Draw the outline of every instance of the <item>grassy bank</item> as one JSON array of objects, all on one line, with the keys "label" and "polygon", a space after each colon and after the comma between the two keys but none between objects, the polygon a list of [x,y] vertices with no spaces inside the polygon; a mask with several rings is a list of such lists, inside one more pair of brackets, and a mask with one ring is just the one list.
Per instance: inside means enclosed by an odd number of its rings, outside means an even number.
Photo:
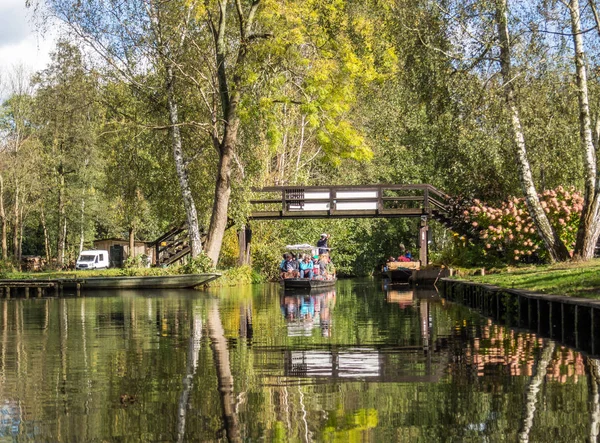
[{"label": "grassy bank", "polygon": [[496,285],[501,287],[521,289],[550,294],[600,299],[600,258],[588,262],[580,263],[565,263],[541,266],[534,266],[523,268],[507,268],[501,272],[482,276],[476,276],[460,277],[468,280],[478,282]]},{"label": "grassy bank", "polygon": [[7,279],[59,279],[101,277],[134,276],[154,276],[173,275],[182,274],[174,269],[168,268],[113,268],[104,270],[60,271],[28,272],[7,272],[2,274],[1,277]]}]

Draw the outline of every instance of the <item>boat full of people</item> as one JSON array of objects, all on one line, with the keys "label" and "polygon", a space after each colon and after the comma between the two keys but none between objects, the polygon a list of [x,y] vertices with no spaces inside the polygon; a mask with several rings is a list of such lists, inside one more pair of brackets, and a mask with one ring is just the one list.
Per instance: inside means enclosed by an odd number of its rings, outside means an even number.
[{"label": "boat full of people", "polygon": [[335,268],[331,260],[326,242],[321,241],[328,238],[327,234],[323,234],[317,248],[309,244],[293,245],[289,245],[285,248],[290,252],[285,252],[279,267],[281,283],[286,290],[302,290],[334,287],[337,280]]},{"label": "boat full of people", "polygon": [[408,283],[410,278],[412,277],[413,271],[420,270],[420,261],[414,261],[409,251],[407,253],[398,257],[399,258],[390,257],[386,263],[383,269],[384,274],[394,283]]}]

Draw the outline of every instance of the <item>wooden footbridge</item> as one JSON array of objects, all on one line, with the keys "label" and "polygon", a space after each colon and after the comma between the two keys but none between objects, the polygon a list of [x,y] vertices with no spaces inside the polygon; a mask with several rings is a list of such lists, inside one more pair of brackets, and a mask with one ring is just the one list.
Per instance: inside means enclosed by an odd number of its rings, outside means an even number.
[{"label": "wooden footbridge", "polygon": [[[396,218],[405,217],[420,218],[420,259],[422,264],[427,264],[428,241],[427,241],[428,221],[432,218],[447,224],[447,217],[449,196],[428,183],[408,185],[319,186],[289,186],[257,188],[253,190],[256,196],[251,202],[252,211],[249,220],[320,219],[361,218]],[[173,229],[156,240],[153,244],[155,248],[154,265],[168,265],[179,260],[190,253],[186,224]],[[240,264],[248,263],[249,257],[248,249],[251,233],[250,229],[244,229],[239,232],[240,256]]]},{"label": "wooden footbridge", "polygon": [[430,184],[415,184],[413,185],[378,185],[356,186],[299,186],[267,187],[253,190],[261,197],[251,200],[252,210],[250,220],[318,219],[361,218],[389,218],[412,217],[421,219],[419,240],[420,246],[420,259],[423,264],[427,264],[428,243],[427,239],[428,221],[433,218],[443,222],[447,222],[448,204],[449,196]]}]

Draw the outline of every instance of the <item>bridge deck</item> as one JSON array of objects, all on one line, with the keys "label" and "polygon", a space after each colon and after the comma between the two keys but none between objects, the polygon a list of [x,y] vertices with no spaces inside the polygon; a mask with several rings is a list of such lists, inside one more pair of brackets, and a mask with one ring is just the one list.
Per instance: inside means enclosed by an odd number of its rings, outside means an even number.
[{"label": "bridge deck", "polygon": [[431,216],[435,212],[446,212],[448,196],[431,185],[425,184],[410,185],[335,186],[306,186],[268,187],[254,190],[256,193],[269,195],[255,199],[250,202],[253,208],[250,218],[256,220],[336,218],[387,218]]},{"label": "bridge deck", "polygon": [[331,186],[298,186],[268,187],[254,190],[258,198],[251,200],[252,210],[249,220],[316,219],[365,218],[395,218],[406,217],[421,218],[421,225],[419,237],[421,263],[426,266],[428,245],[427,232],[428,228],[427,223],[432,216],[439,216],[447,213],[449,196],[429,184],[409,185]]}]

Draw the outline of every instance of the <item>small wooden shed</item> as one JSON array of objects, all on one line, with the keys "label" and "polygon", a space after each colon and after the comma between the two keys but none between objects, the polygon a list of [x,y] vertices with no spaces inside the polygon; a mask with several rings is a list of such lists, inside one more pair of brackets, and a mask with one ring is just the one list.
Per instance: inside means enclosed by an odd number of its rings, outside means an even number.
[{"label": "small wooden shed", "polygon": [[149,264],[153,263],[154,248],[148,243],[140,241],[135,241],[133,254],[130,253],[129,248],[129,242],[127,239],[113,238],[107,238],[93,241],[94,247],[96,249],[109,251],[110,261],[110,267],[122,267],[125,260],[131,256],[144,255],[148,257],[147,263]]}]

